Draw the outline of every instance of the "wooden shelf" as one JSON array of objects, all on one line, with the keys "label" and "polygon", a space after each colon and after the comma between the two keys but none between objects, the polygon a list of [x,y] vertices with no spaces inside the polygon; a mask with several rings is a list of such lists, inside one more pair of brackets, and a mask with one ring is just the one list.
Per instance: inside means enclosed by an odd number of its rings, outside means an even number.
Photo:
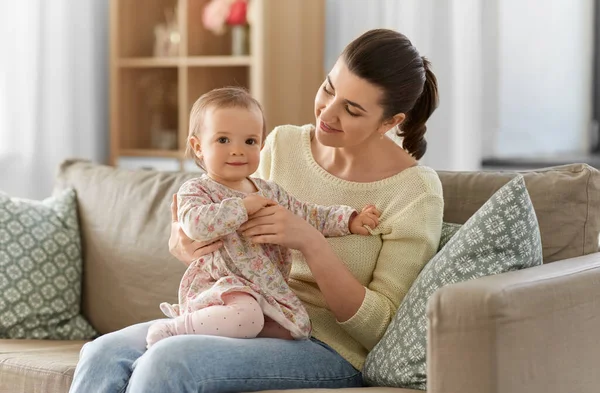
[{"label": "wooden shelf", "polygon": [[[219,36],[204,28],[202,21],[204,9],[211,0],[110,0],[110,129],[111,134],[110,159],[115,166],[127,161],[126,165],[152,166],[150,162],[155,161],[163,165],[178,163],[181,170],[193,166],[183,156],[188,136],[189,112],[194,102],[203,94],[214,88],[226,86],[243,86],[264,106],[267,130],[282,124],[305,124],[314,120],[314,96],[325,75],[323,68],[325,0],[252,0],[255,13],[248,37],[250,55],[232,56],[232,36],[230,30]],[[155,33],[158,25],[165,23],[167,12],[176,9],[180,40],[173,57],[155,57]],[[174,150],[160,150],[156,146],[170,146]]]},{"label": "wooden shelf", "polygon": [[144,149],[123,149],[119,152],[121,156],[146,157],[174,158],[179,159],[183,157],[184,153],[183,151],[173,150],[166,150]]},{"label": "wooden shelf", "polygon": [[195,56],[193,57],[168,57],[160,58],[150,57],[128,58],[124,58],[117,60],[118,66],[122,68],[150,68],[173,67],[183,66],[196,67],[216,67],[239,66],[250,66],[252,63],[252,56]]},{"label": "wooden shelf", "polygon": [[171,67],[175,67],[179,66],[182,62],[181,58],[175,57],[167,57],[163,58],[149,57],[140,57],[138,58],[124,58],[117,60],[117,66],[124,68],[148,68]]},{"label": "wooden shelf", "polygon": [[202,67],[204,66],[211,67],[242,66],[250,66],[252,62],[252,56],[195,56],[193,57],[188,57],[183,60],[183,63],[188,66]]}]

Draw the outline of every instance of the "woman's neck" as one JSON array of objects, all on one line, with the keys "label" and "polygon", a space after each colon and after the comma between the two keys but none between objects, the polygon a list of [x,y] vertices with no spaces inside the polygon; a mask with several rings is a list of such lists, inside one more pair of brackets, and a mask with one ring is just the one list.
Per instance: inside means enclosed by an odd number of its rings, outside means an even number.
[{"label": "woman's neck", "polygon": [[416,161],[398,145],[387,137],[375,139],[354,147],[346,148],[339,148],[321,145],[313,136],[311,144],[312,153],[315,160],[323,169],[335,176],[348,181],[365,182],[377,181],[394,175],[411,166],[415,165]]}]

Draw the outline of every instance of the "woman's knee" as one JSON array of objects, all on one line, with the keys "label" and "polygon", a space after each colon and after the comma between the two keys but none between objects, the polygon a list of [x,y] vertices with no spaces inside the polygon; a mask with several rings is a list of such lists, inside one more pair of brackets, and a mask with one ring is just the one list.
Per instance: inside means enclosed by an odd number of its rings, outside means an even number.
[{"label": "woman's knee", "polygon": [[199,370],[210,362],[209,355],[204,359],[200,351],[195,350],[203,347],[204,336],[193,336],[193,350],[190,344],[191,335],[181,335],[167,338],[156,343],[141,357],[135,362],[129,385],[130,391],[151,393],[155,392],[178,391],[184,392],[197,391],[197,382]]},{"label": "woman's knee", "polygon": [[122,330],[103,335],[90,342],[86,343],[82,348],[80,352],[80,359],[92,359],[96,360],[101,359],[112,360],[116,358],[136,358],[142,354],[145,350],[145,332],[151,323],[144,323],[126,328]]},{"label": "woman's knee", "polygon": [[92,341],[85,344],[80,351],[80,357],[81,361],[85,360],[102,361],[110,361],[114,356],[116,351],[118,351],[122,346],[108,334],[108,335],[101,336]]}]

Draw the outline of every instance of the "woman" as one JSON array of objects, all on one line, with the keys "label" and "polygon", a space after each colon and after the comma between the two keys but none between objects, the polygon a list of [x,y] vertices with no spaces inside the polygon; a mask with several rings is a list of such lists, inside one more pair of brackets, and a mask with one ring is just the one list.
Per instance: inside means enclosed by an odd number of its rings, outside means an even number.
[{"label": "woman", "polygon": [[[251,217],[239,230],[255,242],[278,244],[295,250],[289,284],[306,306],[313,324],[312,339],[299,341],[263,338],[246,340],[194,335],[175,336],[161,341],[146,352],[145,339],[150,322],[133,326],[101,337],[83,348],[71,392],[215,392],[259,391],[273,389],[362,387],[361,369],[367,354],[382,336],[405,294],[424,265],[434,254],[438,246],[442,222],[443,204],[441,184],[435,172],[417,162],[425,152],[425,123],[437,106],[437,83],[428,63],[402,34],[389,30],[378,29],[367,32],[348,45],[316,94],[315,105],[316,126],[279,126],[269,136],[261,155],[260,176],[276,182],[297,198],[319,204],[346,204],[358,209],[372,202],[382,214],[373,236],[350,236],[326,239],[307,222],[280,206],[266,207]],[[187,239],[174,219],[169,244],[171,252],[186,264],[219,248],[222,244],[202,245]],[[386,132],[397,127],[404,146],[399,146],[386,136]]]}]

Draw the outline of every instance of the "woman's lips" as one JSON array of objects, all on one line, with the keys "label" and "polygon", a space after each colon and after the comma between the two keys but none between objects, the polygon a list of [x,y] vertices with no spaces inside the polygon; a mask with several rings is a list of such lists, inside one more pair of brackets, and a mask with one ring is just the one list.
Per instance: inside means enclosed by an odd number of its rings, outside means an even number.
[{"label": "woman's lips", "polygon": [[246,165],[246,163],[239,162],[236,162],[232,163],[226,163],[229,165],[235,166],[239,166]]},{"label": "woman's lips", "polygon": [[342,132],[341,130],[335,129],[329,126],[325,123],[322,121],[320,121],[320,127],[324,132],[329,133],[338,133]]}]

